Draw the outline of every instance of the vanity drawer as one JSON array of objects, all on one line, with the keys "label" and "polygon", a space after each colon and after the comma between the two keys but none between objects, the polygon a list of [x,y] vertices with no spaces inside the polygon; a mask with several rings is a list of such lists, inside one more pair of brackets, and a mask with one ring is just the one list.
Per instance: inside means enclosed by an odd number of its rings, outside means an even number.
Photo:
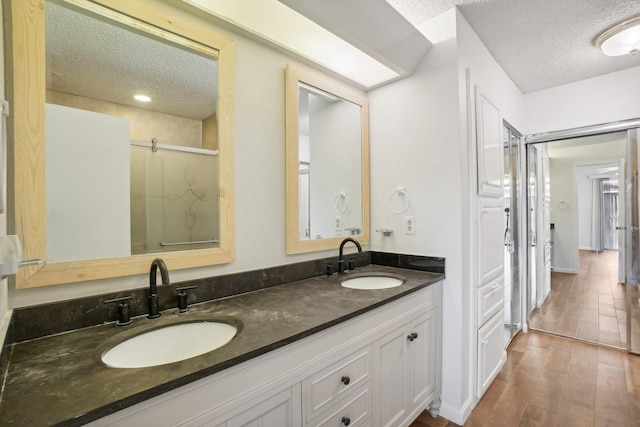
[{"label": "vanity drawer", "polygon": [[498,279],[490,282],[479,289],[478,296],[478,314],[477,318],[478,326],[485,324],[490,318],[502,308],[504,295],[503,284],[503,278],[501,277]]},{"label": "vanity drawer", "polygon": [[306,419],[311,420],[333,403],[338,399],[369,380],[371,375],[371,356],[370,349],[368,346],[363,349],[339,360],[326,368],[307,378],[303,382],[303,391],[306,410]]},{"label": "vanity drawer", "polygon": [[351,427],[363,427],[370,421],[372,404],[371,385],[371,381],[367,381],[362,387],[340,401],[338,405],[328,410],[316,419],[306,424],[309,427],[335,427],[348,425]]}]

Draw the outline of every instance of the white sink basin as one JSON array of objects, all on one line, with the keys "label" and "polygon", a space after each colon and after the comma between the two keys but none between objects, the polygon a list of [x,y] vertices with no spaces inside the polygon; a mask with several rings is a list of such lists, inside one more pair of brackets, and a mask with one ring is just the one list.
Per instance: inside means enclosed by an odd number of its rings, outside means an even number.
[{"label": "white sink basin", "polygon": [[203,322],[197,322],[176,324],[157,329],[132,337],[115,346],[103,354],[101,359],[107,366],[117,368],[138,368],[162,365],[188,359],[211,351],[221,347],[228,343],[237,334],[237,328],[230,324],[219,322]]},{"label": "white sink basin", "polygon": [[374,290],[391,288],[399,286],[404,282],[403,280],[395,277],[375,275],[377,276],[371,276],[357,277],[346,280],[340,283],[344,287],[353,289]]}]

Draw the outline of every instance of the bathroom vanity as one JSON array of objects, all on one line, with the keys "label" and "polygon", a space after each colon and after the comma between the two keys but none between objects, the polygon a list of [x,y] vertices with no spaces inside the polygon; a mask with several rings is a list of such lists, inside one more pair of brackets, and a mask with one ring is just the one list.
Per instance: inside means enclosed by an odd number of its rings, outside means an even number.
[{"label": "bathroom vanity", "polygon": [[[437,415],[440,395],[441,301],[442,274],[376,265],[358,268],[358,273],[330,277],[320,276],[227,298],[193,305],[187,313],[178,315],[177,310],[165,310],[159,319],[135,318],[132,326],[117,328],[112,324],[91,327],[13,345],[0,410],[2,425],[131,425],[238,426],[260,422],[270,426],[335,425],[366,426],[405,425],[427,408]],[[204,319],[223,321],[232,319],[238,327],[238,334],[226,345],[206,354],[166,365],[127,369],[106,367],[100,358],[108,348],[128,338],[159,327]],[[402,285],[386,289],[367,290],[343,288],[341,282],[349,278],[381,274],[403,277]]]}]

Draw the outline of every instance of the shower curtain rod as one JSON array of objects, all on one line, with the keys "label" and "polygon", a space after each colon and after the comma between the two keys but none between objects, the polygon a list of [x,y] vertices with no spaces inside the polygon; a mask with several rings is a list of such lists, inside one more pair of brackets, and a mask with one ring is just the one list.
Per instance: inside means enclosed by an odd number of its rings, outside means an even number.
[{"label": "shower curtain rod", "polygon": [[[165,144],[155,144],[155,146],[159,149],[200,154],[216,156],[220,153],[218,150],[213,150],[198,148]],[[129,145],[153,149],[154,144],[150,143],[152,142],[131,140]]]}]

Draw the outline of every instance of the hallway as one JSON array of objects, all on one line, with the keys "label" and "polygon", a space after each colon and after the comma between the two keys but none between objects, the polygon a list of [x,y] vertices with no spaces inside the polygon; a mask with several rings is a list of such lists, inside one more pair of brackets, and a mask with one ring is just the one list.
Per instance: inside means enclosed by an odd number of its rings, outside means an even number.
[{"label": "hallway", "polygon": [[551,292],[542,307],[534,309],[529,324],[530,328],[626,349],[626,309],[624,285],[618,283],[618,253],[610,251],[600,252],[582,250],[580,254],[579,263],[580,269],[578,274],[572,274],[551,272]]},{"label": "hallway", "polygon": [[[508,350],[508,360],[496,379],[468,418],[465,427],[526,426],[556,427],[640,426],[640,357],[623,352],[537,332],[519,333]],[[425,412],[409,427],[456,427],[457,425],[440,417],[435,419]]]}]

